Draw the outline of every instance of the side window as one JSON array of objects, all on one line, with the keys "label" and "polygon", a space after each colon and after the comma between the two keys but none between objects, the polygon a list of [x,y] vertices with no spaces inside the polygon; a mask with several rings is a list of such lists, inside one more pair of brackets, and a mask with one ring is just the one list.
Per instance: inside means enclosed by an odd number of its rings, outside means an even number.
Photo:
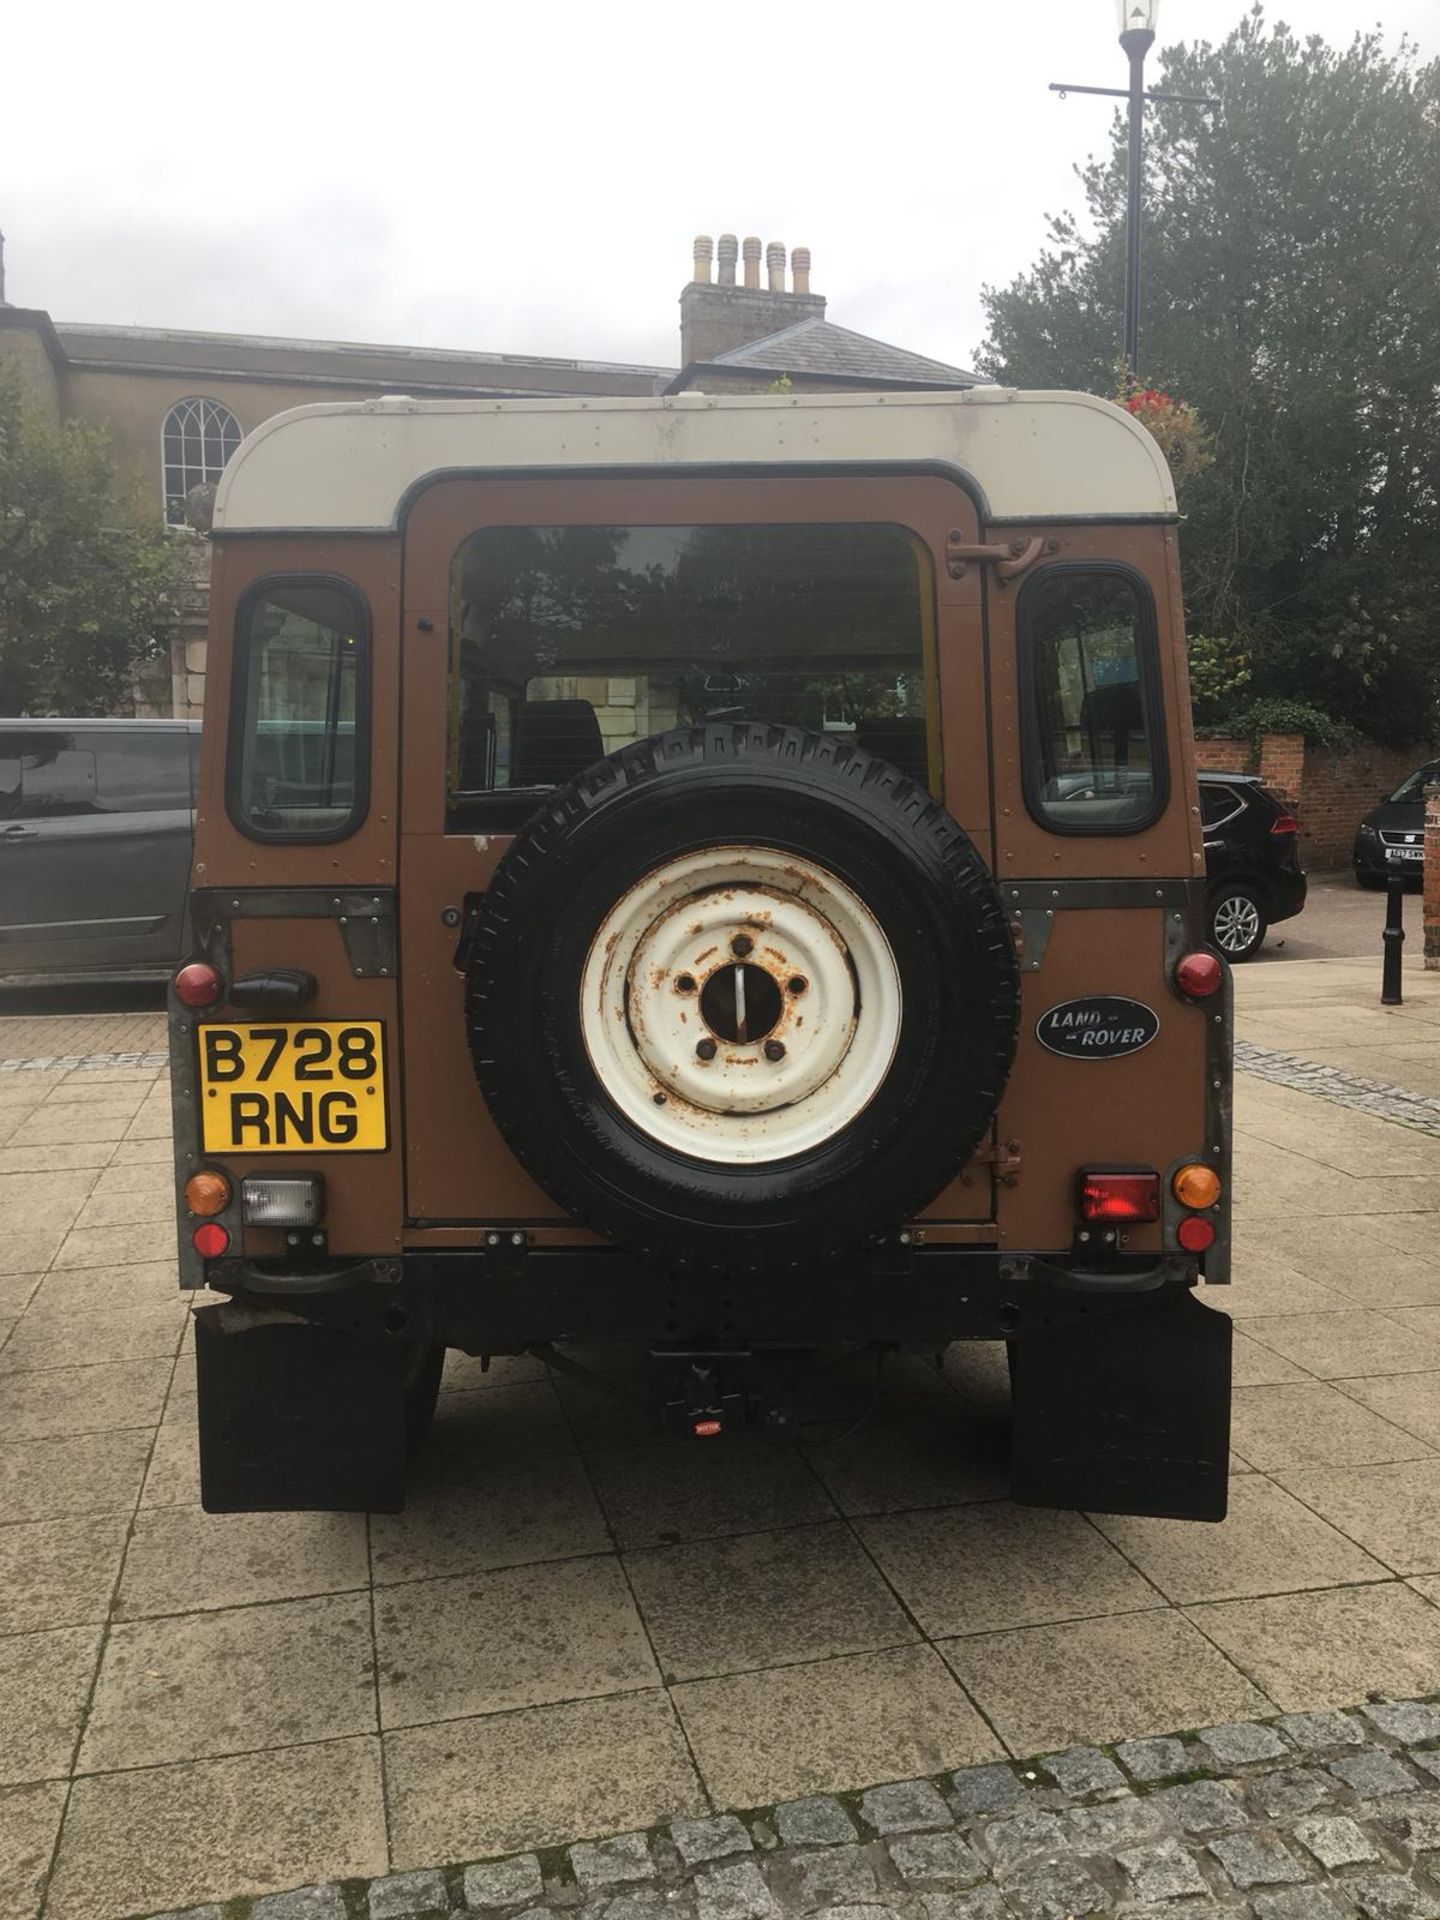
[{"label": "side window", "polygon": [[1130,572],[1108,567],[1051,567],[1033,577],[1022,590],[1018,613],[1025,794],[1031,814],[1051,831],[1076,834],[1131,833],[1153,822],[1165,803],[1166,787],[1153,606],[1147,587]]},{"label": "side window", "polygon": [[95,756],[86,742],[63,730],[38,730],[0,735],[0,818],[12,820],[41,820],[94,812],[97,771]]},{"label": "side window", "polygon": [[96,766],[95,810],[105,814],[189,810],[191,803],[186,734],[178,729],[134,730],[77,735],[80,745],[93,750]]},{"label": "side window", "polygon": [[1216,828],[1241,810],[1242,803],[1233,789],[1205,781],[1200,787],[1200,800],[1202,824],[1206,830]]},{"label": "side window", "polygon": [[368,801],[369,733],[369,619],[365,600],[351,584],[329,576],[276,576],[248,589],[238,608],[230,741],[227,762],[227,803],[234,823],[251,838],[270,841],[318,841],[345,838],[363,821]]}]

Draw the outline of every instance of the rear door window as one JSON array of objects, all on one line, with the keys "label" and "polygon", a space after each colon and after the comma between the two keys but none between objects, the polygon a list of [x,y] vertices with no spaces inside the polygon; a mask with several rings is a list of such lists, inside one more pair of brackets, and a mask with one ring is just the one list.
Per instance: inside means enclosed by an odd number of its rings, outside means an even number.
[{"label": "rear door window", "polygon": [[1021,594],[1018,618],[1026,800],[1031,814],[1050,831],[1071,834],[1112,834],[1138,831],[1157,818],[1167,797],[1153,603],[1146,583],[1125,568],[1079,565],[1047,568],[1027,582]]},{"label": "rear door window", "polygon": [[343,839],[364,819],[368,797],[370,656],[368,608],[356,587],[336,577],[274,576],[247,590],[238,609],[231,737],[226,770],[229,813],[243,833],[256,840],[295,842]]}]

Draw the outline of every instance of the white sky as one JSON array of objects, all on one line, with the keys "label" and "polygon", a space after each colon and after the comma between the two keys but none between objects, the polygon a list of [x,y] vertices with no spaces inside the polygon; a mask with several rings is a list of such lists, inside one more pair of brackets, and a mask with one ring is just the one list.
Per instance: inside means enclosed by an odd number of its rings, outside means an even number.
[{"label": "white sky", "polygon": [[[1111,102],[1046,92],[1049,80],[1123,85],[1113,0],[901,0],[859,8],[853,0],[740,0],[705,8],[652,0],[461,7],[445,0],[292,0],[192,6],[54,1],[8,8],[0,66],[0,225],[8,239],[8,298],[67,320],[213,329],[676,364],[678,300],[696,232],[734,231],[812,248],[813,282],[838,323],[965,365],[983,333],[978,288],[1023,268],[1042,241],[1044,213],[1080,203],[1072,166],[1103,146]],[[1440,0],[1291,0],[1268,14],[1339,43],[1377,18],[1391,48],[1405,30],[1432,56],[1440,46]],[[1224,37],[1246,0],[1162,0],[1161,41]]]}]

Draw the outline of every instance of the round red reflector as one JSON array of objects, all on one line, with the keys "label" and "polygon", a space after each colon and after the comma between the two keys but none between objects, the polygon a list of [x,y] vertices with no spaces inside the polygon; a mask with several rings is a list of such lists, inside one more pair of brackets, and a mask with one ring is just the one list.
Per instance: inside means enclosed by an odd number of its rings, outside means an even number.
[{"label": "round red reflector", "polygon": [[1205,1252],[1213,1243],[1216,1236],[1215,1226],[1211,1221],[1197,1216],[1190,1216],[1181,1221],[1177,1230],[1177,1238],[1182,1248],[1193,1253]]},{"label": "round red reflector", "polygon": [[216,1222],[210,1221],[197,1226],[192,1235],[192,1245],[201,1256],[208,1259],[219,1258],[225,1254],[230,1244],[230,1237],[226,1229]]},{"label": "round red reflector", "polygon": [[217,970],[205,962],[189,963],[180,969],[173,980],[176,997],[187,1007],[200,1008],[211,1006],[221,997],[223,982]]},{"label": "round red reflector", "polygon": [[1218,957],[1206,952],[1193,952],[1183,956],[1176,964],[1174,976],[1176,985],[1181,992],[1191,998],[1205,998],[1215,993],[1223,984],[1223,969]]}]

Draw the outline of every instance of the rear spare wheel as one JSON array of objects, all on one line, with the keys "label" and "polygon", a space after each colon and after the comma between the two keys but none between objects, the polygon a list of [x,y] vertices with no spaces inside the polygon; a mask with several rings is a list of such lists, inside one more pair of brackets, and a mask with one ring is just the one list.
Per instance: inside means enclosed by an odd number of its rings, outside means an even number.
[{"label": "rear spare wheel", "polygon": [[824,737],[781,726],[711,725],[658,736],[599,763],[545,802],[510,848],[480,909],[467,986],[467,1017],[477,1076],[500,1129],[528,1170],[566,1208],[631,1248],[720,1266],[781,1264],[846,1250],[876,1236],[925,1205],[972,1152],[992,1118],[1014,1050],[1018,1017],[1017,966],[1008,925],[990,873],[951,815],[885,760]]}]

